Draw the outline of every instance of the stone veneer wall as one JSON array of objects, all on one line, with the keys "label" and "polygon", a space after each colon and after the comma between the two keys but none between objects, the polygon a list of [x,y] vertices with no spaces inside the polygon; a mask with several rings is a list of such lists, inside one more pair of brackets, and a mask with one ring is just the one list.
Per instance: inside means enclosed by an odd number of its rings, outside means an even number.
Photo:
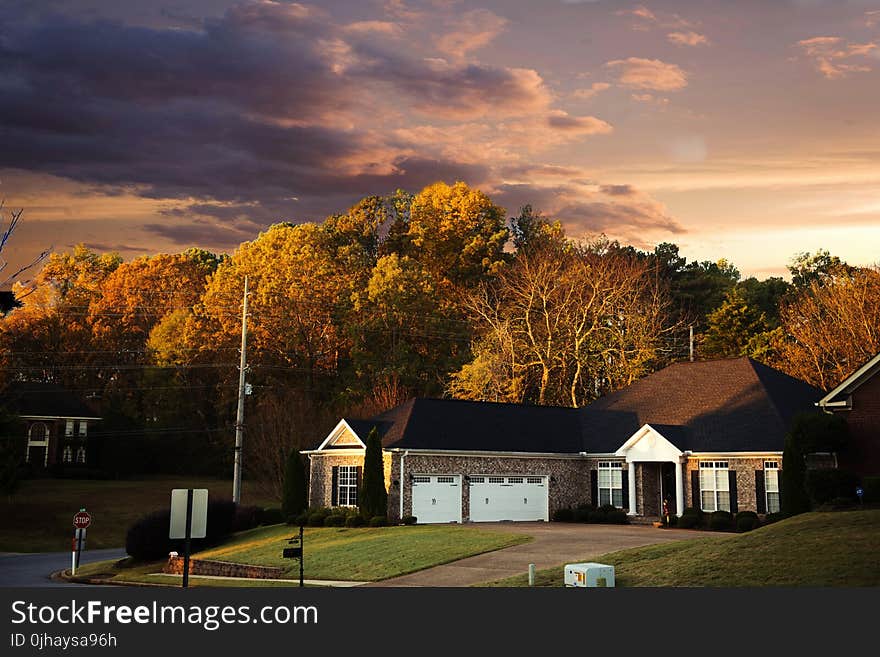
[{"label": "stone veneer wall", "polygon": [[[531,476],[542,476],[553,477],[555,481],[548,481],[549,513],[551,518],[556,509],[578,505],[590,501],[590,468],[596,466],[594,461],[582,459],[530,458],[494,456],[452,456],[411,454],[405,457],[404,475],[408,481],[410,474],[494,475],[505,476],[524,474]],[[389,496],[389,519],[399,520],[399,487],[393,487]],[[463,481],[462,514],[465,523],[469,517],[469,488]],[[411,486],[405,486],[404,499],[404,516],[412,514]],[[393,468],[394,480],[400,480],[399,453],[394,453],[393,458]]]},{"label": "stone veneer wall", "polygon": [[[282,568],[278,567],[259,566],[217,561],[190,559],[189,566],[189,575],[197,575],[235,577],[258,579],[272,579],[281,578]],[[183,575],[184,556],[169,556],[169,560],[162,569],[164,573]],[[279,545],[279,555],[284,547]]]},{"label": "stone veneer wall", "polygon": [[755,475],[755,470],[764,470],[764,461],[776,461],[782,466],[782,455],[766,455],[768,456],[743,458],[733,457],[692,457],[688,459],[684,469],[685,508],[693,506],[693,499],[691,482],[692,472],[699,469],[700,460],[728,461],[728,467],[736,472],[738,511],[757,511],[757,493]]},{"label": "stone veneer wall", "polygon": [[[309,470],[309,507],[330,507],[332,503],[332,467],[337,466],[363,466],[364,453],[335,454],[331,452],[311,455]],[[389,453],[383,453],[383,467],[386,491],[389,491],[389,504],[390,506],[392,455]]]}]

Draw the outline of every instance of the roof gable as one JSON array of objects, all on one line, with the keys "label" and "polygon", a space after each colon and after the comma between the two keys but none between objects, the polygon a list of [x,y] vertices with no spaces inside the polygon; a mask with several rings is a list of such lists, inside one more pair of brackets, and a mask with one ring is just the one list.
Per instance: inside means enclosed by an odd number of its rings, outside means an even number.
[{"label": "roof gable", "polygon": [[841,406],[848,407],[850,403],[849,397],[855,390],[878,374],[880,371],[880,354],[878,354],[860,367],[820,400],[816,403],[821,407],[828,407]]},{"label": "roof gable", "polygon": [[355,448],[364,449],[365,445],[360,438],[357,433],[350,425],[347,420],[343,417],[317,449],[321,450],[337,448]]},{"label": "roof gable", "polygon": [[39,382],[25,382],[13,382],[10,388],[4,393],[0,402],[11,412],[23,417],[58,418],[80,418],[100,420],[100,415],[86,404],[78,395],[55,384]]},{"label": "roof gable", "polygon": [[661,461],[676,461],[684,451],[675,446],[665,434],[675,435],[680,427],[659,427],[666,432],[662,432],[649,424],[645,424],[616,451],[615,456],[625,456],[627,462]]}]

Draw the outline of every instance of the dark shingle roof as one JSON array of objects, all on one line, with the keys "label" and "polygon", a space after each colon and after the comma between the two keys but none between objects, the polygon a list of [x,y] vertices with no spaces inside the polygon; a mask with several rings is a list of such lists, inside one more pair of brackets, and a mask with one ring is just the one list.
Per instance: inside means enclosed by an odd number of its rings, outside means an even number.
[{"label": "dark shingle roof", "polygon": [[346,420],[364,441],[373,425],[378,428],[385,448],[573,454],[578,452],[613,453],[644,424],[650,424],[680,449],[701,452],[782,451],[784,436],[795,413],[815,410],[814,403],[822,397],[823,391],[748,358],[676,363],[580,409],[457,400],[415,398],[369,420]]},{"label": "dark shingle roof", "polygon": [[793,416],[799,412],[816,410],[814,404],[822,395],[822,391],[746,357],[734,359],[676,363],[627,387],[597,400],[580,411],[585,452],[613,452],[643,424],[650,424],[666,435],[658,426],[679,427],[666,437],[680,449],[704,452],[779,451],[783,449],[785,436]]},{"label": "dark shingle roof", "polygon": [[100,415],[88,406],[79,396],[55,384],[49,383],[27,382],[13,382],[1,397],[0,402],[11,412],[23,416],[35,416],[73,418],[78,417],[96,418]]},{"label": "dark shingle roof", "polygon": [[576,409],[568,408],[442,399],[416,398],[380,416],[376,420],[392,421],[393,425],[383,436],[383,446],[398,448],[483,451],[550,453],[577,453],[580,449],[580,438]]}]

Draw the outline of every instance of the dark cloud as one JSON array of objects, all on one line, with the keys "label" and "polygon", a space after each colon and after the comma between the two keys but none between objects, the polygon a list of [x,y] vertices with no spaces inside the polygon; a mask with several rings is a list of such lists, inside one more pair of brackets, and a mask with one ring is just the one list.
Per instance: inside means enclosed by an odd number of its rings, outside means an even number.
[{"label": "dark cloud", "polygon": [[633,238],[647,231],[662,231],[674,234],[682,234],[687,231],[674,219],[666,214],[660,205],[650,200],[631,203],[621,203],[602,200],[590,200],[588,201],[571,203],[560,208],[557,215],[564,223],[580,231],[591,233],[605,233]]},{"label": "dark cloud", "polygon": [[601,193],[611,196],[632,196],[636,194],[635,190],[631,185],[621,184],[615,185],[601,185],[599,189]]},{"label": "dark cloud", "polygon": [[143,226],[145,231],[159,236],[182,246],[193,246],[209,244],[214,248],[225,249],[233,249],[243,242],[257,237],[255,232],[239,230],[225,225],[220,225],[196,219],[191,223],[166,224],[150,223]]},{"label": "dark cloud", "polygon": [[141,246],[135,246],[123,244],[114,244],[95,242],[85,242],[84,245],[91,250],[99,252],[130,252],[143,253],[150,252],[152,248]]}]

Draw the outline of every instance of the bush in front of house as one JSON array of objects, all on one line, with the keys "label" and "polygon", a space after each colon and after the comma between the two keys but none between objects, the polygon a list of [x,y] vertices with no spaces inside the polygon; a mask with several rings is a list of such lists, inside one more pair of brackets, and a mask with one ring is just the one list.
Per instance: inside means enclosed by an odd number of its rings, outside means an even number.
[{"label": "bush in front of house", "polygon": [[412,515],[408,515],[403,517],[401,522],[405,525],[415,525],[417,522],[417,517]]},{"label": "bush in front of house", "polygon": [[857,500],[855,493],[859,483],[858,477],[853,473],[846,471],[834,469],[806,471],[805,486],[811,502],[815,506],[820,506],[827,503],[836,498],[847,498],[851,503]]},{"label": "bush in front of house", "polygon": [[349,516],[345,518],[345,527],[361,527],[366,526],[367,522],[360,514],[356,515]]},{"label": "bush in front of house", "polygon": [[308,505],[308,496],[305,470],[301,455],[297,449],[293,449],[288,456],[285,469],[282,493],[282,500],[281,509],[285,517],[295,516],[305,511]]},{"label": "bush in front of house", "polygon": [[558,522],[574,522],[574,511],[570,508],[566,507],[555,510],[552,516],[552,520]]},{"label": "bush in front of house", "polygon": [[771,524],[790,517],[787,513],[781,511],[767,514],[764,518],[764,524]]},{"label": "bush in front of house", "polygon": [[680,528],[689,529],[702,527],[703,523],[703,514],[702,510],[692,507],[687,507],[682,511],[682,516],[678,518],[677,526]]},{"label": "bush in front of house", "polygon": [[307,526],[311,513],[307,511],[302,513],[295,516],[289,516],[286,522],[288,525],[303,526]]},{"label": "bush in front of house", "polygon": [[836,497],[819,506],[817,510],[822,511],[841,511],[852,510],[857,507],[857,503],[854,498],[848,497]]},{"label": "bush in front of house", "polygon": [[323,526],[328,527],[340,527],[345,525],[347,518],[345,515],[337,514],[332,514],[324,518]]},{"label": "bush in front of house", "polygon": [[605,523],[610,524],[628,524],[629,519],[626,511],[620,508],[613,508],[607,511],[606,516]]},{"label": "bush in front of house", "polygon": [[735,523],[736,521],[736,531],[740,533],[750,531],[760,526],[760,520],[756,512],[745,510],[747,511],[742,511],[736,514]]},{"label": "bush in front of house", "polygon": [[580,504],[573,511],[573,521],[581,523],[589,523],[591,514],[597,509],[593,505],[589,504]]},{"label": "bush in front of house", "polygon": [[733,531],[735,527],[733,515],[728,511],[718,510],[709,514],[708,528],[713,531]]},{"label": "bush in front of house", "polygon": [[281,524],[286,520],[281,509],[277,507],[269,507],[263,509],[261,524],[265,526],[270,525]]},{"label": "bush in front of house", "polygon": [[370,527],[383,527],[388,526],[387,516],[375,516],[370,519],[369,524]]},{"label": "bush in front of house", "polygon": [[321,509],[311,512],[308,516],[306,525],[312,527],[324,527],[326,519],[331,515],[327,509]]}]

